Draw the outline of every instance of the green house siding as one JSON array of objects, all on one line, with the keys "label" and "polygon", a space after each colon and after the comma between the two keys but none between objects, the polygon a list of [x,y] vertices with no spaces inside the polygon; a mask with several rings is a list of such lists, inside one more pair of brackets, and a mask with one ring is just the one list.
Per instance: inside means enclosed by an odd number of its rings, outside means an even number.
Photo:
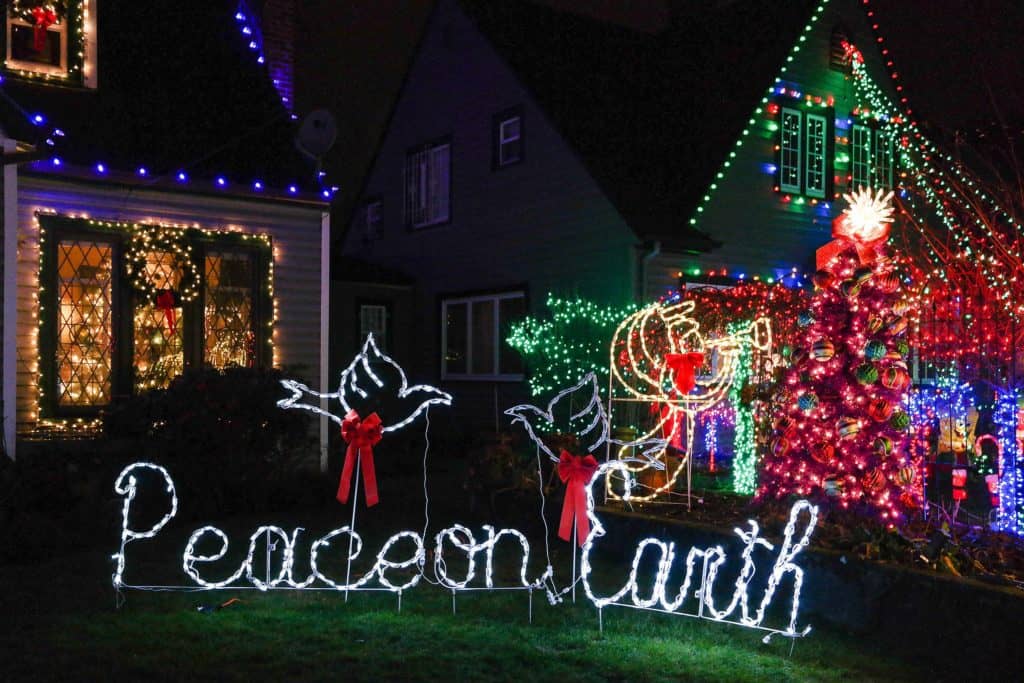
[{"label": "green house siding", "polygon": [[804,33],[776,83],[767,83],[762,102],[748,124],[746,135],[736,132],[742,143],[734,148],[695,215],[696,226],[723,244],[706,255],[678,259],[675,270],[687,272],[727,269],[728,274],[779,278],[797,269],[799,274],[813,268],[815,250],[831,240],[831,222],[840,210],[835,200],[854,187],[850,176],[856,173],[859,184],[891,186],[894,179],[890,164],[894,142],[860,111],[849,70],[834,69],[834,31],[838,28],[860,49],[879,82],[889,81],[863,10],[857,0],[829,0],[810,29]]}]

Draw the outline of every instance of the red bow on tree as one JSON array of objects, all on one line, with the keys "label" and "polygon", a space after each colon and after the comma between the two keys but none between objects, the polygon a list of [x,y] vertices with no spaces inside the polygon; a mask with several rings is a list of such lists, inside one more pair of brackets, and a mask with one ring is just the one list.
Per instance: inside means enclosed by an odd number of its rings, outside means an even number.
[{"label": "red bow on tree", "polygon": [[687,394],[696,386],[695,371],[704,364],[704,353],[693,353],[673,354],[665,354],[665,364],[673,373],[673,383],[676,389],[683,395]]},{"label": "red bow on tree", "polygon": [[57,22],[57,15],[53,10],[38,6],[30,10],[34,20],[33,39],[33,47],[36,52],[41,52],[45,49],[47,41],[47,29]]},{"label": "red bow on tree", "polygon": [[591,455],[575,456],[562,449],[557,467],[559,477],[566,486],[566,491],[562,509],[559,531],[559,538],[570,542],[574,516],[577,534],[577,542],[580,547],[584,544],[590,530],[589,521],[586,514],[586,488],[598,467],[598,461]]},{"label": "red bow on tree", "polygon": [[164,312],[167,323],[170,337],[173,337],[176,332],[175,298],[173,292],[167,288],[159,292],[156,298],[156,306]]},{"label": "red bow on tree", "polygon": [[383,433],[381,418],[375,413],[371,413],[365,420],[360,420],[358,413],[351,409],[341,424],[341,435],[348,445],[338,488],[337,499],[343,504],[347,503],[351,487],[351,478],[357,459],[361,464],[367,508],[378,504],[378,495],[372,447],[381,441]]}]

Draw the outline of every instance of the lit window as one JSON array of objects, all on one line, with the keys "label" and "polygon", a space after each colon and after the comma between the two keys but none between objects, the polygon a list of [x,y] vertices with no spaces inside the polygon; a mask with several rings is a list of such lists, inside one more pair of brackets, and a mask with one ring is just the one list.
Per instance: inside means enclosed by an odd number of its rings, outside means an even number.
[{"label": "lit window", "polygon": [[827,175],[827,119],[823,116],[812,114],[807,114],[806,139],[806,195],[811,197],[822,198],[826,197]]},{"label": "lit window", "polygon": [[113,348],[113,281],[114,245],[111,241],[76,239],[61,239],[56,246],[57,315],[55,352],[56,404],[62,407],[78,407],[103,406],[110,403],[112,392]]},{"label": "lit window", "polygon": [[511,324],[525,317],[525,298],[523,292],[511,292],[494,295],[445,299],[442,303],[443,337],[442,342],[442,377],[446,379],[481,379],[517,381],[522,379],[523,368],[520,355],[505,342]]},{"label": "lit window", "polygon": [[801,148],[801,129],[802,115],[799,111],[787,108],[781,108],[781,131],[779,176],[779,186],[782,192],[801,193],[801,165],[802,161]]},{"label": "lit window", "polygon": [[255,288],[253,256],[250,252],[209,250],[205,259],[205,347],[204,359],[207,364],[216,368],[235,366],[248,367],[255,365],[256,354],[254,320]]},{"label": "lit window", "polygon": [[446,143],[423,147],[407,156],[405,168],[405,207],[406,223],[413,228],[420,228],[447,222],[450,216],[450,145]]},{"label": "lit window", "polygon": [[360,304],[359,309],[359,316],[360,344],[366,339],[369,334],[373,334],[377,347],[383,352],[387,352],[389,340],[387,330],[388,330],[389,314],[387,304]]},{"label": "lit window", "polygon": [[523,160],[523,141],[522,118],[520,114],[506,113],[495,117],[495,158],[494,165],[499,168],[515,164]]},{"label": "lit window", "polygon": [[186,322],[180,299],[176,294],[183,276],[182,270],[171,251],[153,251],[146,254],[146,279],[153,288],[162,294],[149,296],[136,296],[133,330],[134,340],[134,387],[136,391],[167,387],[173,379],[184,371],[184,347],[182,330]]}]

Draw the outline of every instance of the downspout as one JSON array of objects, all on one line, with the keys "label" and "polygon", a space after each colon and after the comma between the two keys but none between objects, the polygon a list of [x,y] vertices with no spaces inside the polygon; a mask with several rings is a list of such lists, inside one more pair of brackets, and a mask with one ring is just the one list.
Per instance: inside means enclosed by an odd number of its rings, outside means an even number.
[{"label": "downspout", "polygon": [[644,303],[646,296],[646,285],[647,281],[648,263],[661,254],[661,240],[655,240],[650,251],[642,256],[641,260],[639,278],[638,297],[639,303]]}]

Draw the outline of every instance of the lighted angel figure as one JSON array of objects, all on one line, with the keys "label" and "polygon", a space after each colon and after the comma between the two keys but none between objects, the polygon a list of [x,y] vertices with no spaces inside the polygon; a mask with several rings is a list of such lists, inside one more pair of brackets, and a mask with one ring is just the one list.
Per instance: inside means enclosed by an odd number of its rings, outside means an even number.
[{"label": "lighted angel figure", "polygon": [[760,318],[732,333],[709,339],[702,334],[695,313],[695,303],[690,300],[674,304],[654,303],[632,314],[622,321],[612,339],[610,364],[613,381],[613,391],[627,394],[622,400],[650,404],[657,415],[654,426],[638,439],[642,441],[661,435],[666,445],[680,443],[680,436],[685,435],[686,444],[674,458],[667,458],[664,447],[657,457],[667,464],[665,482],[656,486],[649,496],[634,499],[650,499],[674,487],[676,479],[692,454],[696,417],[701,412],[712,408],[726,397],[733,383],[744,345],[748,345],[754,350],[765,352],[771,348],[771,326],[767,318]]},{"label": "lighted angel figure", "polygon": [[[411,423],[432,405],[451,405],[452,395],[425,384],[409,386],[405,373],[397,363],[381,352],[370,333],[361,351],[342,372],[338,390],[330,393],[318,392],[295,380],[281,380],[282,384],[292,395],[277,402],[278,407],[302,409],[327,417],[339,425],[343,439],[348,444],[336,498],[343,504],[347,503],[352,489],[352,475],[357,470],[362,472],[368,507],[378,503],[373,447],[380,442],[385,433],[396,431]],[[320,407],[324,399],[341,403],[340,415]]]},{"label": "lighted angel figure", "polygon": [[[596,376],[591,371],[574,385],[560,392],[550,401],[545,409],[529,404],[518,405],[505,411],[517,423],[523,424],[529,437],[550,460],[557,464],[556,471],[567,488],[559,534],[563,540],[570,541],[575,518],[576,540],[581,546],[589,534],[588,518],[584,512],[585,490],[599,466],[594,454],[609,443],[639,451],[647,466],[659,468],[661,464],[646,454],[664,451],[665,441],[657,437],[629,443],[611,439],[609,419],[600,394]],[[556,454],[542,436],[555,434],[568,435],[577,443],[575,447],[579,452],[574,454],[563,448]]]}]

